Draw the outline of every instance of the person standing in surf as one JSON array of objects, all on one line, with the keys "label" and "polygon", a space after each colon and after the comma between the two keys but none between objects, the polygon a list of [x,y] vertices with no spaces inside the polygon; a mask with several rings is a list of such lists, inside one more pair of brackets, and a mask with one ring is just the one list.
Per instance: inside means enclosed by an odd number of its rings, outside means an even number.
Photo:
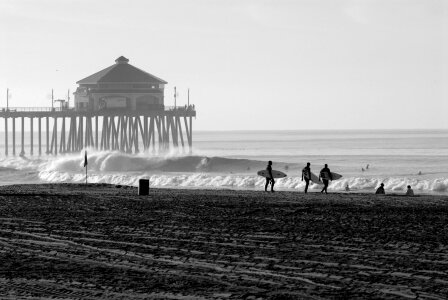
[{"label": "person standing in surf", "polygon": [[306,166],[306,167],[303,168],[302,173],[302,180],[303,182],[304,178],[306,183],[304,192],[307,193],[308,188],[311,177],[310,163],[308,162]]},{"label": "person standing in surf", "polygon": [[329,184],[329,180],[333,180],[332,177],[332,175],[330,169],[329,169],[327,164],[325,164],[323,169],[320,171],[319,178],[320,180],[322,177],[322,181],[324,184],[324,186],[321,192],[322,193],[325,191],[326,194],[328,194],[327,189]]},{"label": "person standing in surf", "polygon": [[267,188],[270,182],[271,186],[271,192],[274,192],[273,188],[275,183],[275,181],[272,172],[272,161],[269,161],[266,170],[268,171],[269,177],[266,177],[265,192],[267,192]]}]

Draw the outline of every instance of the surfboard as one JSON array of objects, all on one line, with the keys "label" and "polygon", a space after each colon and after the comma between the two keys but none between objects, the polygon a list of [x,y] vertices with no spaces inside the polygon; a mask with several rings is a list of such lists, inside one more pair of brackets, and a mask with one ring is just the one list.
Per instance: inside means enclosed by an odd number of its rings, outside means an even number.
[{"label": "surfboard", "polygon": [[320,181],[317,175],[315,175],[312,171],[311,174],[311,178],[310,180],[314,183],[319,184],[323,184],[322,181]]},{"label": "surfboard", "polygon": [[[323,184],[319,179],[317,175],[312,172],[311,171],[311,176],[310,180],[314,183],[319,184]],[[304,176],[305,177],[308,177],[306,176],[305,175],[304,173]]]},{"label": "surfboard", "polygon": [[[274,170],[272,170],[272,174],[274,178],[283,178],[287,176],[286,174],[280,171]],[[268,178],[270,177],[269,172],[266,170],[261,170],[257,172],[257,175],[262,176]]]},{"label": "surfboard", "polygon": [[[332,178],[332,180],[337,180],[343,177],[343,176],[337,173],[331,172]],[[328,173],[325,172],[321,175],[323,175],[322,178],[322,179],[326,179],[330,180],[329,175],[328,177]]]}]

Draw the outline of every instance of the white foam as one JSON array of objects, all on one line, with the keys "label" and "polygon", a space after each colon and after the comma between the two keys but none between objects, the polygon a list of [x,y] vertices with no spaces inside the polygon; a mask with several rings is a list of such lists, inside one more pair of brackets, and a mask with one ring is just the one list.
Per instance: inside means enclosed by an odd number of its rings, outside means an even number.
[{"label": "white foam", "polygon": [[[157,187],[174,188],[223,188],[246,189],[264,189],[265,179],[259,176],[253,175],[218,174],[198,173],[174,174],[153,174],[146,172],[144,173],[132,174],[90,173],[88,178],[89,182],[118,184],[137,186],[139,178],[149,178],[151,186]],[[387,191],[398,193],[405,192],[407,185],[411,185],[415,191],[419,191],[423,193],[448,193],[448,179],[444,178],[417,180],[405,178],[347,178],[331,182],[329,186],[329,191],[344,191],[347,183],[352,191],[374,191],[383,182]],[[85,179],[85,175],[81,173],[77,174],[71,174],[62,172],[46,171],[41,171],[38,176],[44,181],[57,182],[83,182]],[[305,183],[301,181],[301,177],[289,177],[276,180],[275,188],[286,190],[304,190]],[[311,183],[310,189],[313,190],[319,190],[323,186]]]},{"label": "white foam", "polygon": [[[259,169],[264,168],[266,162],[257,160],[214,157],[189,156],[175,152],[162,156],[156,156],[146,153],[131,155],[119,152],[107,151],[93,151],[88,149],[88,160],[89,182],[120,184],[137,186],[139,178],[149,178],[151,186],[159,187],[206,188],[263,189],[265,183],[265,179],[254,174]],[[57,157],[45,156],[41,158],[11,157],[0,159],[0,172],[9,184],[8,177],[14,178],[26,176],[27,180],[33,180],[29,174],[34,174],[36,182],[81,182],[85,181],[84,152],[72,155],[62,155]],[[336,191],[344,191],[347,183],[352,191],[373,191],[383,182],[387,191],[399,193],[406,191],[406,185],[411,185],[414,190],[423,193],[435,193],[448,194],[448,178],[443,177],[413,176],[396,175],[384,177],[373,174],[369,176],[349,176],[330,183],[329,190]],[[275,188],[289,190],[303,190],[305,185],[300,176],[290,176],[277,180]],[[288,174],[292,175],[301,173],[299,165],[276,162],[276,169],[285,170],[288,165]],[[321,186],[312,184],[310,189],[319,190]],[[15,177],[8,175],[15,171],[19,172]]]}]

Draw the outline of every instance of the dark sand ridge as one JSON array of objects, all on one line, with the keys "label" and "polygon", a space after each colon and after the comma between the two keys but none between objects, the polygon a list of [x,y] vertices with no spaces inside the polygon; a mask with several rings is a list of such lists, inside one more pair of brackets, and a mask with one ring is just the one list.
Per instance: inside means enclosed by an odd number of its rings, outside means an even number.
[{"label": "dark sand ridge", "polygon": [[149,196],[137,196],[136,188],[107,185],[78,185],[70,184],[48,185],[0,186],[0,299],[80,298],[85,299],[134,299],[153,298],[186,299],[258,298],[283,299],[335,299],[358,298],[381,299],[446,299],[448,292],[448,196],[423,196],[412,198],[391,195],[381,196],[366,194],[331,194],[283,192],[271,193],[247,191],[176,190],[154,189]]}]

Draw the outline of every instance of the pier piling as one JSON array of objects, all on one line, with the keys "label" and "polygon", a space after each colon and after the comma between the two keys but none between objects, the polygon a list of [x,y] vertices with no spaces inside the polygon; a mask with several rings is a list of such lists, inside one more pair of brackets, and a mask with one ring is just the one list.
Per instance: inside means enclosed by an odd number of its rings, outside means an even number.
[{"label": "pier piling", "polygon": [[[5,137],[4,141],[5,155],[9,155],[9,134],[12,135],[12,154],[16,156],[16,118],[21,118],[20,135],[21,133],[20,155],[24,156],[27,150],[30,156],[35,154],[35,122],[37,118],[37,154],[42,156],[42,131],[45,130],[45,154],[50,155],[78,152],[87,147],[102,150],[120,151],[126,153],[138,153],[142,151],[149,151],[153,153],[163,153],[173,148],[185,152],[187,146],[191,154],[192,149],[192,118],[197,114],[193,111],[168,109],[160,111],[142,113],[129,111],[119,112],[94,112],[69,110],[65,111],[20,111],[16,110],[0,111],[0,117],[4,118]],[[26,127],[30,129],[29,146],[25,142]],[[41,127],[43,118],[45,121],[45,129]],[[12,124],[12,133],[8,131]],[[25,126],[29,120],[29,126]]]}]

